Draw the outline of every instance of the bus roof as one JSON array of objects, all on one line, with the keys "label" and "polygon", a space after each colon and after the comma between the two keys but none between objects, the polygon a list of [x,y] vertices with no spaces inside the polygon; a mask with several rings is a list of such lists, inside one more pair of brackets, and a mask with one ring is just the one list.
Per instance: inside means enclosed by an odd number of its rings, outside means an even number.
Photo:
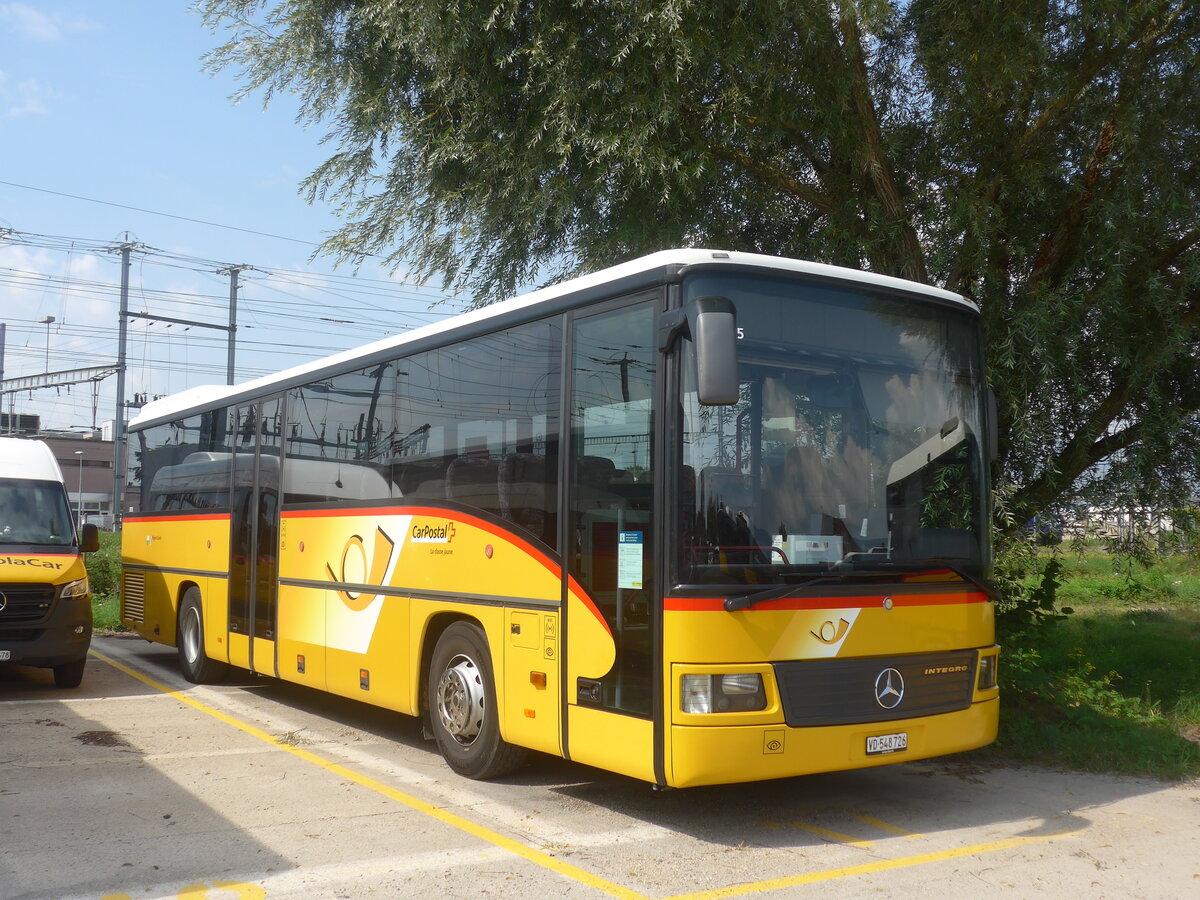
[{"label": "bus roof", "polygon": [[977,306],[957,293],[903,279],[819,263],[753,253],[700,249],[678,249],[661,251],[433,323],[237,385],[206,385],[193,388],[148,403],[129,424],[130,428],[142,427],[293,387],[344,370],[356,363],[365,366],[391,357],[404,350],[417,350],[450,332],[473,333],[491,323],[494,328],[506,327],[506,320],[518,318],[530,308],[539,307],[538,314],[548,314],[600,296],[600,290],[632,291],[676,280],[684,271],[697,266],[751,268],[865,285],[894,293],[921,296],[977,311]]}]

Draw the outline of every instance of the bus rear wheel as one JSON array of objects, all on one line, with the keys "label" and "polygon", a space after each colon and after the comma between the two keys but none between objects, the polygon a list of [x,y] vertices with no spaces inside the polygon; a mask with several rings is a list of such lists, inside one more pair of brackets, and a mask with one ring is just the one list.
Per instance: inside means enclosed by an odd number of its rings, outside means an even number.
[{"label": "bus rear wheel", "polygon": [[186,590],[182,599],[178,616],[176,641],[180,666],[183,675],[190,682],[200,684],[221,682],[228,673],[228,664],[208,657],[205,648],[201,595],[198,587],[192,586]]},{"label": "bus rear wheel", "polygon": [[511,773],[525,761],[527,750],[505,742],[500,736],[492,664],[485,635],[477,625],[460,620],[449,626],[438,639],[432,658],[427,680],[427,698],[432,730],[445,760],[456,773],[474,779],[496,778]]}]

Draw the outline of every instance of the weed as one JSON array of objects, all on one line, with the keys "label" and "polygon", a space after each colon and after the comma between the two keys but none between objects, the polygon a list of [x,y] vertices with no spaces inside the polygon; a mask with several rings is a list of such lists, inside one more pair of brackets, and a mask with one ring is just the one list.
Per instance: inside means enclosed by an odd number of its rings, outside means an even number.
[{"label": "weed", "polygon": [[[1194,555],[1151,556],[1114,565],[1112,557],[1094,551],[1071,558],[1051,554],[1049,562],[1061,562],[1061,582],[1054,586],[1056,601],[1075,608],[1071,616],[1028,616],[1023,620],[1001,617],[1002,642],[1007,646],[1001,664],[1002,716],[996,751],[1018,759],[1085,769],[1177,779],[1200,775],[1200,745],[1184,736],[1200,734],[1200,574],[1200,563]],[[1024,584],[1025,596],[1032,599],[1045,584],[1046,562],[1039,571],[1031,565]]]},{"label": "weed", "polygon": [[121,571],[120,533],[100,532],[100,550],[84,556],[92,593],[94,627],[98,630],[126,630],[120,621],[120,602],[119,595]]}]

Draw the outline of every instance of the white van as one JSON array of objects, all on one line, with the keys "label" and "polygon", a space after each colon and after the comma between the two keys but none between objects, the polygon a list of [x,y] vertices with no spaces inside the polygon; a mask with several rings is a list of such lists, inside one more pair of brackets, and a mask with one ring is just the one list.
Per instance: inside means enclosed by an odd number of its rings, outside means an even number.
[{"label": "white van", "polygon": [[42,441],[0,437],[0,662],[53,668],[56,686],[64,688],[75,687],[81,683],[92,632],[92,608],[88,577],[82,554],[99,549],[97,526],[85,524],[77,536],[61,470],[49,447]]}]

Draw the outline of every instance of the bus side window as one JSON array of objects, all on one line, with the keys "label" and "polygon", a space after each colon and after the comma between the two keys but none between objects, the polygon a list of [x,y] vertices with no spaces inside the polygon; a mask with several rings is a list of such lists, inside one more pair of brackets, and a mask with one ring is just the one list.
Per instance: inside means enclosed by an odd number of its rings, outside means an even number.
[{"label": "bus side window", "polygon": [[554,528],[555,516],[548,501],[552,494],[547,488],[547,468],[545,455],[531,453],[513,453],[505,456],[499,466],[499,502],[501,515],[509,521],[528,530],[545,543],[553,546],[555,542]]},{"label": "bus side window", "polygon": [[446,499],[493,512],[499,512],[498,464],[496,460],[460,455],[451,462],[446,471],[445,486]]}]

